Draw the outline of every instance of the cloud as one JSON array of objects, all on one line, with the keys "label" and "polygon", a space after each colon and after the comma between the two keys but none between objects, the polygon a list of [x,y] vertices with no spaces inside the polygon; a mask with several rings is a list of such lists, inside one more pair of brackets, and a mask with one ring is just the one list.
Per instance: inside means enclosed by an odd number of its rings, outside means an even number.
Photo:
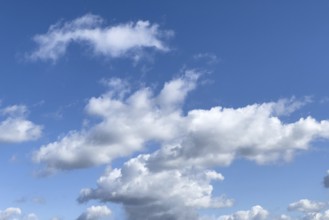
[{"label": "cloud", "polygon": [[42,131],[42,126],[34,124],[34,123],[26,119],[28,111],[26,106],[22,105],[14,105],[1,109],[0,108],[0,143],[18,143],[26,141],[34,140],[38,139],[41,135]]},{"label": "cloud", "polygon": [[38,218],[36,214],[32,213],[31,213],[26,216],[26,220],[38,220]]},{"label": "cloud", "polygon": [[57,170],[62,170],[80,168],[109,163],[116,158],[129,155],[134,152],[141,150],[149,141],[165,142],[170,141],[183,129],[179,126],[183,123],[181,115],[182,113],[181,107],[188,92],[195,88],[198,74],[192,71],[187,71],[185,75],[177,78],[165,84],[159,95],[155,96],[153,92],[150,88],[142,88],[130,94],[123,95],[122,91],[123,85],[118,81],[112,84],[110,90],[106,93],[99,97],[95,97],[90,99],[86,107],[87,113],[93,116],[101,119],[101,122],[88,129],[83,129],[80,131],[71,131],[64,137],[56,141],[43,146],[35,153],[33,158],[35,162],[46,164],[46,173],[50,173]]},{"label": "cloud", "polygon": [[103,219],[103,218],[108,216],[111,215],[111,211],[107,206],[103,205],[104,206],[92,206],[88,208],[87,209],[86,211],[77,218],[77,220],[98,220]]},{"label": "cloud", "polygon": [[18,216],[22,214],[21,209],[15,207],[11,207],[9,208],[8,208],[2,211],[1,209],[0,212],[0,220],[8,220],[13,219],[13,218]]},{"label": "cloud", "polygon": [[324,177],[323,182],[325,188],[329,188],[329,169],[327,172],[327,175]]},{"label": "cloud", "polygon": [[207,64],[215,64],[219,62],[220,61],[220,57],[219,59],[215,54],[211,53],[197,53],[199,54],[195,54],[193,57],[194,60],[199,60],[206,61]]},{"label": "cloud", "polygon": [[280,117],[289,115],[308,102],[294,99],[284,99],[274,102],[254,104],[238,108],[228,108],[217,106],[207,109],[193,109],[184,114],[183,106],[189,92],[196,88],[200,74],[190,69],[182,76],[165,83],[159,93],[155,94],[151,88],[142,88],[132,92],[124,82],[117,79],[109,83],[109,91],[99,97],[90,98],[85,110],[89,115],[100,118],[99,124],[78,131],[72,131],[54,142],[44,145],[34,153],[33,160],[46,165],[44,172],[49,174],[61,170],[67,170],[81,168],[110,163],[115,158],[127,156],[144,148],[150,143],[157,144],[161,149],[151,156],[148,162],[153,170],[158,167],[177,167],[193,165],[198,166],[226,166],[236,159],[242,158],[262,164],[291,160],[296,152],[309,149],[311,142],[320,138],[329,139],[329,120],[318,121],[310,116],[290,123],[283,122]]},{"label": "cloud", "polygon": [[258,205],[251,207],[251,210],[248,210],[238,211],[231,215],[225,215],[221,216],[216,220],[263,220],[268,219],[269,213],[269,212],[260,206]]},{"label": "cloud", "polygon": [[294,203],[289,204],[288,209],[290,211],[298,211],[306,213],[313,212],[317,212],[321,210],[325,207],[326,204],[322,202],[311,201],[307,199],[302,199],[296,202],[292,202]]},{"label": "cloud", "polygon": [[329,210],[327,210],[323,212],[313,212],[305,214],[305,217],[304,215],[303,220],[329,220]]},{"label": "cloud", "polygon": [[196,209],[203,208],[218,208],[231,206],[233,201],[224,197],[212,197],[213,186],[209,183],[213,181],[221,181],[225,178],[221,174],[211,170],[202,170],[193,168],[187,169],[178,169],[151,171],[146,165],[150,155],[144,154],[125,162],[122,168],[108,169],[103,176],[101,176],[97,182],[97,188],[93,189],[87,188],[81,190],[78,202],[85,202],[94,199],[104,202],[113,202],[122,204],[127,213],[128,219],[141,220],[147,219],[151,220],[172,219],[197,219]]},{"label": "cloud", "polygon": [[158,24],[152,24],[148,21],[140,21],[121,24],[110,26],[104,26],[104,22],[102,18],[98,16],[90,14],[87,14],[74,20],[63,23],[58,23],[51,26],[46,34],[35,35],[34,40],[37,45],[37,49],[30,54],[29,58],[33,60],[48,60],[55,61],[66,53],[68,46],[73,43],[84,44],[91,48],[94,54],[101,55],[114,58],[126,56],[131,56],[136,57],[140,56],[143,48],[152,48],[161,51],[168,51],[168,47],[164,43],[162,39],[166,38],[174,32],[159,30]]}]

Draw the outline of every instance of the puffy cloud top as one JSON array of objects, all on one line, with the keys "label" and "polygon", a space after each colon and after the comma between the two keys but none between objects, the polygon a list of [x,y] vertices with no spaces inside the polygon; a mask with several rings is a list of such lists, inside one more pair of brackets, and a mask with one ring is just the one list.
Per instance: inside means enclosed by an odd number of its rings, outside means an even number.
[{"label": "puffy cloud top", "polygon": [[298,201],[290,204],[288,207],[288,210],[293,211],[299,211],[307,213],[312,212],[317,212],[324,208],[325,207],[325,203],[319,202],[311,201],[307,199],[302,199]]},{"label": "puffy cloud top", "polygon": [[140,220],[147,219],[151,220],[172,219],[197,219],[197,215],[194,208],[217,208],[231,206],[233,201],[224,197],[212,198],[212,192],[213,188],[210,184],[211,181],[221,181],[224,177],[215,171],[211,170],[187,169],[177,169],[152,171],[145,166],[150,155],[140,155],[136,158],[131,159],[120,169],[109,169],[104,175],[99,178],[96,189],[85,188],[81,190],[79,201],[84,202],[95,199],[105,202],[113,202],[123,204],[128,214],[128,219]]},{"label": "puffy cloud top", "polygon": [[151,88],[144,88],[131,92],[128,85],[123,81],[118,79],[108,80],[109,91],[101,96],[91,98],[86,107],[87,114],[101,118],[101,122],[89,128],[70,132],[65,136],[54,142],[42,146],[34,155],[34,161],[46,163],[46,172],[50,173],[55,171],[80,168],[109,163],[116,158],[129,155],[144,148],[147,143],[152,142],[159,144],[161,149],[152,155],[148,163],[152,169],[163,167],[200,166],[207,166],[229,165],[235,158],[244,158],[262,164],[290,160],[297,151],[308,150],[311,142],[318,138],[329,138],[329,120],[318,121],[311,117],[301,118],[294,122],[285,123],[279,118],[283,115],[290,114],[307,102],[293,99],[285,99],[273,102],[254,104],[238,108],[228,108],[217,106],[207,109],[193,109],[184,114],[182,108],[187,96],[190,91],[196,88],[199,75],[196,71],[189,70],[182,76],[165,83],[161,91],[156,95]]},{"label": "puffy cloud top", "polygon": [[103,219],[103,217],[107,217],[107,216],[111,215],[111,211],[107,206],[103,205],[104,206],[92,206],[88,208],[87,209],[86,211],[77,218],[77,220],[96,220]]}]

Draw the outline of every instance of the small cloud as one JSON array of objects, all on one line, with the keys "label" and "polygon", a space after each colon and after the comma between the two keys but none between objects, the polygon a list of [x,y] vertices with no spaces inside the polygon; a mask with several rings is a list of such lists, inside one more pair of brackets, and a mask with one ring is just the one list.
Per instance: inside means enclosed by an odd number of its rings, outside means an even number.
[{"label": "small cloud", "polygon": [[22,105],[13,105],[0,109],[0,114],[6,118],[2,121],[0,121],[0,143],[18,143],[37,139],[41,136],[42,130],[42,126],[35,124],[27,119],[28,110],[26,106]]},{"label": "small cloud", "polygon": [[298,211],[306,213],[314,212],[318,212],[324,208],[326,204],[322,202],[317,202],[306,199],[302,199],[298,201],[293,203],[289,204],[288,209],[290,211]]},{"label": "small cloud", "polygon": [[142,56],[144,48],[151,48],[160,51],[168,51],[169,49],[162,40],[173,35],[173,31],[164,30],[160,30],[159,25],[150,23],[149,21],[141,21],[125,23],[111,26],[104,26],[104,20],[99,16],[91,14],[87,14],[72,21],[58,23],[49,27],[48,33],[37,35],[32,39],[36,42],[37,47],[32,53],[28,55],[28,58],[32,60],[49,60],[54,62],[66,53],[67,49],[71,43],[76,43],[88,46],[95,54],[113,58],[124,57],[128,56],[134,59],[138,59]]},{"label": "small cloud", "polygon": [[104,206],[92,206],[88,208],[87,209],[87,210],[78,217],[77,220],[96,220],[103,219],[103,218],[111,215],[111,211],[107,206],[103,205]]},{"label": "small cloud", "polygon": [[209,65],[211,64],[215,64],[219,62],[220,62],[220,58],[218,58],[215,54],[211,53],[197,53],[199,54],[195,54],[193,57],[194,60],[204,61],[205,62]]},{"label": "small cloud", "polygon": [[269,213],[269,212],[262,207],[258,205],[255,206],[254,206],[249,210],[244,210],[238,211],[233,214],[220,216],[217,220],[264,220],[268,219]]},{"label": "small cloud", "polygon": [[0,210],[0,220],[8,220],[13,218],[16,217],[20,216],[22,213],[21,209],[16,207],[12,207],[8,208],[4,210]]}]

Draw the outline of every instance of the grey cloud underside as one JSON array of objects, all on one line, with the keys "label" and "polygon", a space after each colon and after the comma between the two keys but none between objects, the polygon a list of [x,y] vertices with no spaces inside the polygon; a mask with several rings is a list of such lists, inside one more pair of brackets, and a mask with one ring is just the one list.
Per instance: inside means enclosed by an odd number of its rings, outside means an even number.
[{"label": "grey cloud underside", "polygon": [[324,177],[323,182],[325,188],[329,188],[329,171],[327,171],[327,175]]},{"label": "grey cloud underside", "polygon": [[33,60],[48,60],[55,61],[65,54],[70,44],[75,43],[86,45],[95,54],[113,58],[124,57],[126,56],[138,59],[142,54],[143,49],[148,48],[152,48],[159,51],[168,51],[169,49],[162,40],[165,39],[172,35],[173,31],[160,30],[158,24],[151,24],[147,21],[140,21],[121,24],[110,26],[104,26],[104,20],[98,16],[90,14],[87,14],[74,20],[63,23],[58,23],[50,27],[47,33],[34,36],[34,39],[38,48],[27,56]]},{"label": "grey cloud underside", "polygon": [[225,178],[221,174],[212,170],[196,169],[176,169],[156,171],[152,171],[145,165],[150,155],[139,155],[137,158],[133,158],[126,162],[122,168],[118,169],[109,169],[97,182],[97,188],[93,189],[87,188],[81,190],[78,201],[82,203],[91,200],[98,200],[102,202],[112,202],[122,204],[126,212],[129,219],[141,220],[144,219],[154,220],[173,219],[192,219],[198,220],[197,208],[218,208],[231,206],[233,201],[224,197],[212,197],[213,186],[211,184],[212,181],[221,181]]}]

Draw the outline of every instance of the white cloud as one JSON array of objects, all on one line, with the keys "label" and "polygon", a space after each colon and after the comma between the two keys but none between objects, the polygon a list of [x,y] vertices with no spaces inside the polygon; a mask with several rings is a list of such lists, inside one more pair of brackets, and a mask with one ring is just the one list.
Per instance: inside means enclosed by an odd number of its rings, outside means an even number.
[{"label": "white cloud", "polygon": [[189,71],[183,76],[166,83],[159,95],[155,96],[150,88],[143,88],[128,95],[123,96],[118,88],[122,88],[121,83],[114,84],[109,92],[99,97],[91,98],[85,109],[89,114],[100,118],[101,122],[90,128],[79,131],[72,131],[64,137],[52,143],[42,146],[34,155],[34,161],[39,162],[43,162],[47,164],[46,172],[51,172],[60,169],[68,169],[81,168],[96,165],[109,163],[114,158],[126,156],[136,151],[141,150],[148,141],[166,142],[171,140],[182,132],[184,122],[183,122],[181,106],[188,92],[194,88],[197,80],[198,76],[195,72]]},{"label": "white cloud", "polygon": [[9,208],[8,208],[2,211],[0,209],[0,220],[9,220],[21,215],[21,209],[15,207],[11,207]]},{"label": "white cloud", "polygon": [[92,206],[88,208],[87,209],[86,211],[77,218],[77,220],[96,220],[103,219],[103,218],[111,215],[111,211],[107,206],[103,205],[104,206]]},{"label": "white cloud", "polygon": [[111,26],[103,26],[104,20],[98,16],[90,14],[87,14],[72,21],[56,24],[51,26],[46,34],[42,34],[34,36],[34,41],[37,43],[38,47],[29,57],[34,60],[49,60],[56,61],[59,57],[64,55],[68,47],[71,43],[75,43],[84,44],[90,47],[95,54],[113,57],[120,57],[130,55],[135,57],[140,55],[141,50],[144,48],[153,48],[162,51],[167,51],[168,47],[163,43],[162,39],[172,35],[172,31],[162,31],[157,24],[152,24],[148,21],[141,21],[133,22]]},{"label": "white cloud", "polygon": [[177,169],[152,171],[146,165],[150,155],[139,155],[138,157],[131,159],[125,163],[121,169],[108,169],[105,174],[99,178],[96,189],[82,189],[78,201],[84,202],[95,199],[105,202],[110,202],[121,203],[126,211],[129,219],[140,220],[149,219],[149,220],[172,219],[197,219],[197,214],[194,209],[203,208],[217,208],[231,206],[233,201],[224,197],[212,197],[213,186],[209,183],[213,181],[219,181],[223,180],[223,175],[211,170],[189,169]]},{"label": "white cloud", "polygon": [[238,211],[231,215],[225,215],[221,216],[216,220],[263,220],[268,219],[269,213],[269,212],[260,206],[258,205],[251,207],[251,210],[248,210]]},{"label": "white cloud", "polygon": [[239,108],[226,108],[218,106],[210,109],[193,109],[183,114],[182,106],[189,92],[194,89],[199,75],[193,71],[188,71],[185,75],[166,83],[157,96],[150,88],[143,88],[131,93],[128,86],[123,82],[117,79],[109,83],[110,90],[102,96],[91,98],[86,107],[87,114],[101,118],[101,122],[90,128],[79,131],[72,131],[57,141],[42,146],[34,155],[33,161],[46,164],[46,173],[62,170],[80,168],[109,163],[116,158],[129,155],[144,148],[147,143],[154,142],[162,146],[148,161],[153,170],[161,166],[172,167],[180,167],[184,165],[210,166],[229,165],[235,158],[243,158],[254,161],[260,164],[290,160],[297,151],[308,150],[311,142],[319,138],[329,139],[329,120],[318,121],[310,116],[290,123],[284,123],[280,117],[291,113],[309,101],[300,101],[293,99],[285,99],[274,102],[254,104]]},{"label": "white cloud", "polygon": [[303,218],[303,220],[329,220],[329,210],[327,210],[323,212],[311,212],[306,214]]},{"label": "white cloud", "polygon": [[298,211],[306,213],[314,212],[318,212],[324,208],[326,204],[322,202],[311,201],[311,200],[306,199],[302,199],[300,200],[292,203],[288,205],[288,210],[293,211]]},{"label": "white cloud", "polygon": [[42,126],[34,124],[34,123],[26,119],[28,111],[26,106],[21,105],[15,105],[0,109],[0,116],[2,116],[3,120],[0,120],[0,142],[13,143],[17,143],[32,140],[38,139],[41,135],[42,131]]}]

